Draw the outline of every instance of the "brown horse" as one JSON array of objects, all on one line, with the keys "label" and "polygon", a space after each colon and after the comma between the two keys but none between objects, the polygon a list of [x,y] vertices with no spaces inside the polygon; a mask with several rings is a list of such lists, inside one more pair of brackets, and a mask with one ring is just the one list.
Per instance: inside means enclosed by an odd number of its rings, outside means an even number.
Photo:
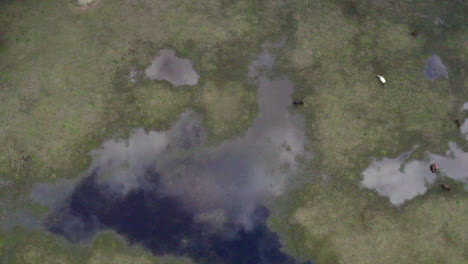
[{"label": "brown horse", "polygon": [[430,165],[430,169],[432,173],[436,173],[437,169],[437,165],[435,163]]},{"label": "brown horse", "polygon": [[444,190],[449,191],[451,190],[451,187],[447,184],[443,184],[441,185]]}]

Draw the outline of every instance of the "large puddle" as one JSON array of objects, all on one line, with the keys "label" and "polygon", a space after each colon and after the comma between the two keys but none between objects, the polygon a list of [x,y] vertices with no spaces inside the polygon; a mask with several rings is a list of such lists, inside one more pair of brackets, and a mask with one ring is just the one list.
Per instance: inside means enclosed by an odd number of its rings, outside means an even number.
[{"label": "large puddle", "polygon": [[433,182],[436,176],[429,171],[429,165],[424,162],[413,160],[403,164],[410,156],[411,152],[400,155],[402,156],[393,159],[389,158],[384,158],[381,160],[374,160],[371,166],[362,173],[363,175],[362,185],[376,191],[381,195],[389,198],[391,203],[395,205],[399,205],[403,203],[407,200],[411,199],[418,195],[424,194],[427,189],[427,185]]},{"label": "large puddle", "polygon": [[[399,157],[394,159],[388,158],[384,158],[381,160],[373,160],[371,166],[362,172],[363,177],[362,185],[377,192],[381,195],[389,198],[390,202],[395,205],[401,205],[406,201],[425,193],[429,185],[435,181],[436,177],[445,176],[463,183],[468,187],[468,153],[458,148],[455,143],[450,142],[448,151],[442,156],[426,152],[426,161],[413,160],[407,161],[416,147],[409,152],[403,154]],[[468,133],[468,120],[465,120],[464,124],[461,128],[462,133]],[[438,172],[435,174],[431,172],[429,166],[434,163],[437,164]],[[465,136],[468,141],[468,135]]]},{"label": "large puddle", "polygon": [[74,241],[85,241],[93,237],[101,229],[114,229],[133,243],[141,243],[156,254],[171,254],[188,256],[200,263],[261,263],[270,264],[297,263],[289,256],[280,251],[281,246],[276,235],[267,229],[266,221],[269,212],[263,205],[266,200],[274,198],[288,191],[288,183],[297,173],[296,157],[301,156],[309,157],[304,148],[306,142],[303,117],[287,112],[292,101],[290,97],[294,86],[287,78],[269,79],[257,69],[264,67],[270,70],[275,58],[265,50],[249,67],[249,75],[258,85],[259,114],[244,137],[210,148],[204,147],[205,133],[199,116],[192,111],[184,112],[169,131],[147,133],[141,129],[135,130],[128,140],[103,142],[102,147],[91,152],[93,162],[86,175],[72,190],[56,193],[62,184],[37,184],[30,196],[37,202],[57,208],[47,219],[45,223],[48,230]]}]

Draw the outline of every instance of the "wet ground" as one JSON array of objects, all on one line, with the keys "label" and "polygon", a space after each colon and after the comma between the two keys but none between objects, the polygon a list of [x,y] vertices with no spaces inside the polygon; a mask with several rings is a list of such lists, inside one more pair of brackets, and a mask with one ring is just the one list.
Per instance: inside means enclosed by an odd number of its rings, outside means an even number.
[{"label": "wet ground", "polygon": [[[307,143],[304,132],[304,120],[300,115],[288,113],[292,100],[293,85],[287,78],[269,79],[258,68],[271,69],[275,58],[265,50],[249,67],[249,76],[258,86],[259,114],[245,136],[225,143],[218,147],[207,148],[203,146],[205,133],[198,115],[192,111],[185,112],[169,131],[147,133],[140,129],[135,131],[128,141],[108,141],[91,153],[93,163],[87,176],[71,191],[65,190],[57,196],[47,190],[55,189],[63,183],[36,185],[31,195],[34,200],[57,209],[47,217],[45,224],[48,230],[76,242],[90,240],[99,230],[113,229],[133,243],[141,243],[157,255],[170,254],[189,257],[201,263],[279,263],[297,263],[293,258],[281,252],[278,237],[268,229],[266,222],[269,213],[264,204],[267,199],[272,199],[288,191],[288,183],[297,172],[296,156],[310,157],[304,148]],[[282,45],[268,42],[265,46],[276,48]]]}]

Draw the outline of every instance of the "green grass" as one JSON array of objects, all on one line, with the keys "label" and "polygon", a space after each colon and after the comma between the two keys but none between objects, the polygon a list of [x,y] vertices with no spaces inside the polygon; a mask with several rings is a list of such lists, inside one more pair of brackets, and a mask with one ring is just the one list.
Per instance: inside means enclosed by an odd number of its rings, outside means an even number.
[{"label": "green grass", "polygon": [[[431,151],[439,153],[445,152],[447,140],[453,140],[453,131],[457,131],[453,124],[453,116],[458,115],[455,102],[459,101],[460,82],[440,79],[433,83],[425,79],[423,70],[429,55],[420,51],[433,39],[423,37],[415,39],[409,35],[410,29],[403,19],[397,25],[384,18],[390,14],[383,14],[379,21],[371,16],[377,11],[370,9],[367,18],[353,19],[343,13],[340,7],[329,3],[315,5],[298,10],[295,16],[300,22],[293,36],[294,41],[288,45],[285,55],[283,70],[293,75],[298,87],[295,97],[304,97],[306,104],[303,110],[307,120],[308,132],[315,148],[320,154],[317,164],[324,172],[341,177],[360,177],[355,174],[367,165],[370,154],[380,155],[382,147],[388,155],[396,155],[409,147],[407,143],[414,144],[421,143]],[[376,73],[384,75],[388,81],[385,86],[381,86],[375,77]],[[459,78],[454,73],[453,80]]]},{"label": "green grass", "polygon": [[3,263],[20,264],[52,263],[69,264],[77,263],[84,264],[131,264],[136,263],[147,264],[158,263],[165,264],[194,263],[186,258],[164,257],[154,257],[140,246],[134,245],[130,245],[124,241],[124,239],[112,232],[103,232],[94,238],[94,240],[85,245],[73,244],[63,239],[57,239],[55,236],[36,231],[27,231],[21,228],[17,228],[9,233],[0,237],[0,258]]},{"label": "green grass", "polygon": [[[305,114],[312,149],[318,152],[317,160],[307,169],[312,173],[318,170],[331,176],[334,183],[327,187],[321,186],[319,181],[280,201],[271,225],[278,231],[285,242],[285,250],[304,259],[310,258],[321,263],[463,263],[467,257],[467,212],[461,209],[467,203],[460,184],[455,193],[439,192],[438,183],[423,196],[416,198],[398,210],[392,208],[388,200],[360,187],[361,171],[368,166],[370,157],[396,156],[417,144],[422,145],[413,156],[420,159],[426,150],[436,153],[446,153],[448,141],[455,141],[466,149],[467,143],[461,140],[458,129],[453,124],[453,118],[467,116],[458,109],[467,100],[466,79],[459,69],[466,69],[466,56],[462,56],[467,42],[461,31],[449,26],[451,34],[427,32],[415,39],[408,36],[412,29],[409,17],[388,6],[373,6],[362,1],[350,1],[346,4],[315,4],[295,11],[298,26],[292,37],[294,42],[288,44],[280,71],[290,74],[297,87],[295,97],[304,98],[305,106],[301,111]],[[425,79],[423,71],[428,58],[434,53],[439,54],[446,65],[451,65],[450,78],[431,82]],[[376,73],[384,75],[388,82],[383,88],[375,78]],[[426,8],[403,3],[400,10]],[[446,41],[451,44],[445,48]]]},{"label": "green grass", "polygon": [[209,128],[209,138],[214,139],[218,142],[236,136],[245,131],[255,117],[256,112],[256,91],[250,87],[244,85],[240,82],[222,83],[218,84],[208,80],[196,97],[196,104],[203,106],[200,112],[205,113],[205,120],[204,124]]},{"label": "green grass", "polygon": [[[66,1],[23,1],[4,4],[4,15],[0,21],[6,33],[2,38],[3,51],[0,78],[2,82],[1,126],[0,135],[6,139],[0,150],[10,158],[1,164],[2,177],[18,180],[27,177],[32,180],[48,180],[53,173],[61,177],[74,177],[78,171],[84,169],[87,163],[87,152],[96,147],[104,138],[115,135],[124,136],[132,127],[141,126],[150,129],[165,129],[186,107],[200,107],[199,100],[195,105],[192,99],[200,97],[206,83],[213,85],[204,76],[215,81],[217,87],[222,87],[234,81],[245,91],[247,66],[250,54],[257,49],[261,39],[273,33],[265,30],[258,13],[249,1],[232,3],[228,2],[199,3],[186,1],[172,2],[166,6],[154,1],[126,2],[100,1],[96,7],[85,10],[78,9]],[[195,69],[202,77],[198,86],[176,88],[160,83],[145,81],[135,84],[128,82],[127,75],[133,67],[141,71],[150,64],[150,60],[164,47],[176,49],[177,55],[193,59]],[[214,126],[223,127],[224,137],[217,132],[223,139],[234,136],[229,130],[237,132],[246,128],[252,114],[246,119],[244,114],[239,122]],[[23,153],[31,154],[33,162],[26,164],[19,157]],[[202,105],[207,116],[217,116],[210,109]],[[249,103],[248,108],[255,108],[255,101],[250,99],[242,103]],[[25,175],[23,166],[32,172]]]},{"label": "green grass", "polygon": [[[297,227],[293,229],[284,231],[286,239],[285,248],[288,252],[299,254],[303,258],[321,259],[321,263],[462,263],[466,257],[466,242],[468,238],[465,231],[468,214],[464,209],[468,201],[461,188],[453,193],[442,192],[437,187],[430,189],[428,194],[417,198],[410,203],[399,209],[391,208],[387,201],[366,189],[362,190],[356,189],[343,182],[337,182],[326,189],[317,184],[310,185],[302,191],[302,204],[299,209],[293,212],[290,218],[285,218],[291,224]],[[334,255],[335,259],[328,260],[329,253]],[[336,198],[330,200],[331,195]],[[278,222],[280,226],[285,224]]]},{"label": "green grass", "polygon": [[[255,90],[247,81],[247,66],[252,54],[258,53],[262,42],[286,35],[290,41],[278,53],[279,61],[274,70],[291,78],[295,86],[294,98],[302,98],[306,105],[300,110],[306,118],[307,135],[316,158],[313,164],[303,164],[305,178],[327,172],[333,182],[327,187],[312,183],[270,205],[273,213],[270,223],[284,242],[284,250],[304,260],[310,258],[320,263],[462,263],[468,256],[466,232],[466,198],[459,187],[450,193],[439,192],[435,187],[397,210],[385,199],[366,189],[360,189],[361,171],[368,166],[370,157],[395,156],[417,144],[422,146],[413,154],[420,159],[426,150],[436,153],[445,153],[448,141],[456,141],[464,150],[468,147],[452,123],[454,118],[467,118],[458,108],[468,100],[467,61],[468,42],[462,4],[457,6],[445,1],[308,1],[149,1],[120,1],[102,0],[86,9],[77,8],[72,1],[2,1],[0,8],[0,178],[14,181],[12,186],[0,188],[0,196],[6,213],[18,207],[31,208],[36,217],[47,211],[30,202],[27,194],[34,182],[75,177],[90,164],[88,152],[110,137],[126,137],[134,127],[157,130],[167,129],[182,111],[190,107],[200,113],[209,135],[209,144],[216,144],[243,134],[257,114]],[[55,262],[60,263],[155,263],[155,259],[139,248],[131,249],[112,234],[99,235],[91,246],[72,245],[54,236],[17,229],[0,238],[1,256],[17,263]],[[177,56],[191,59],[200,78],[196,86],[171,87],[168,83],[143,80],[131,84],[127,76],[132,69],[143,72],[162,47],[175,49]],[[436,52],[449,67],[449,78],[431,82],[425,79],[423,71],[428,58]],[[389,82],[383,87],[376,81],[375,74],[383,74]],[[446,26],[434,26],[433,20],[438,17],[446,21]],[[408,35],[415,28],[421,33],[416,39]],[[427,14],[430,18],[418,17],[415,13]]]}]

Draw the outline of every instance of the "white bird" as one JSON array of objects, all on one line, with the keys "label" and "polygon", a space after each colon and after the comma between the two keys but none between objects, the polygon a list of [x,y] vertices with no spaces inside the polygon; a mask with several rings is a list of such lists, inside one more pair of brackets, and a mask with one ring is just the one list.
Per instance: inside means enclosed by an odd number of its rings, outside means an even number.
[{"label": "white bird", "polygon": [[379,75],[377,75],[377,77],[383,85],[384,83],[385,85],[386,81],[385,78],[383,76]]}]

